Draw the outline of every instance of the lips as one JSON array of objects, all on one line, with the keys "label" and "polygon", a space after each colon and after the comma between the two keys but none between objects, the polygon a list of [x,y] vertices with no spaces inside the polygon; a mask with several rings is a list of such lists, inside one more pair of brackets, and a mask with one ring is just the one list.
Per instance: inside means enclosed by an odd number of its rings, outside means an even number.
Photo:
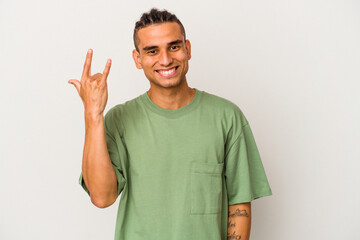
[{"label": "lips", "polygon": [[178,66],[168,69],[166,69],[156,70],[156,71],[160,76],[165,77],[170,77],[174,76],[178,67]]}]

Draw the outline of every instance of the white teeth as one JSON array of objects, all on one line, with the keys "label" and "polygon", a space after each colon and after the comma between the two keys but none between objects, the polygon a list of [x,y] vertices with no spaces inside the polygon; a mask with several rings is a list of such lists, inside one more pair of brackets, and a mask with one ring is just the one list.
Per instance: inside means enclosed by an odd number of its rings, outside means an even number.
[{"label": "white teeth", "polygon": [[172,74],[175,70],[175,68],[172,68],[172,69],[165,71],[161,71],[160,69],[159,73],[164,76],[168,76]]}]

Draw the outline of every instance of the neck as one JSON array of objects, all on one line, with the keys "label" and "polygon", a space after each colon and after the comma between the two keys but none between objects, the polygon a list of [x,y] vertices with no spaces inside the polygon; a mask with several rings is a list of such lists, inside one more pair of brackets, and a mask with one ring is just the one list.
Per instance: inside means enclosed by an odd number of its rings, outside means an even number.
[{"label": "neck", "polygon": [[185,80],[184,84],[182,84],[176,87],[170,88],[157,87],[152,85],[151,86],[147,93],[149,97],[152,101],[154,103],[160,107],[165,109],[172,110],[178,109],[187,105],[191,102],[195,95],[195,89],[189,87]]}]

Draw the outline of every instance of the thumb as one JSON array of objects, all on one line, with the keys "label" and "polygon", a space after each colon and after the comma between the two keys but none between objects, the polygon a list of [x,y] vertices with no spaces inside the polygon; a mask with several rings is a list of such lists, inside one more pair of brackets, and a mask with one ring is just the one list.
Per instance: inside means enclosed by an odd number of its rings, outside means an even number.
[{"label": "thumb", "polygon": [[72,79],[68,80],[69,85],[70,84],[73,84],[77,91],[80,96],[80,89],[81,85],[79,81],[75,79]]}]

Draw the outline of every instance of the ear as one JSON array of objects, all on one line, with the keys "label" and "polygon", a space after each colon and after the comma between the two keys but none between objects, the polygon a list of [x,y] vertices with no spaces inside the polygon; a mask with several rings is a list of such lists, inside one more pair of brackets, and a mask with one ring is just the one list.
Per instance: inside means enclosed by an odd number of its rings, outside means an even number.
[{"label": "ear", "polygon": [[192,59],[191,58],[191,44],[189,40],[186,40],[185,44],[186,46],[188,56],[188,60]]},{"label": "ear", "polygon": [[132,52],[132,56],[134,60],[135,64],[138,69],[142,69],[141,59],[140,54],[135,48]]}]

